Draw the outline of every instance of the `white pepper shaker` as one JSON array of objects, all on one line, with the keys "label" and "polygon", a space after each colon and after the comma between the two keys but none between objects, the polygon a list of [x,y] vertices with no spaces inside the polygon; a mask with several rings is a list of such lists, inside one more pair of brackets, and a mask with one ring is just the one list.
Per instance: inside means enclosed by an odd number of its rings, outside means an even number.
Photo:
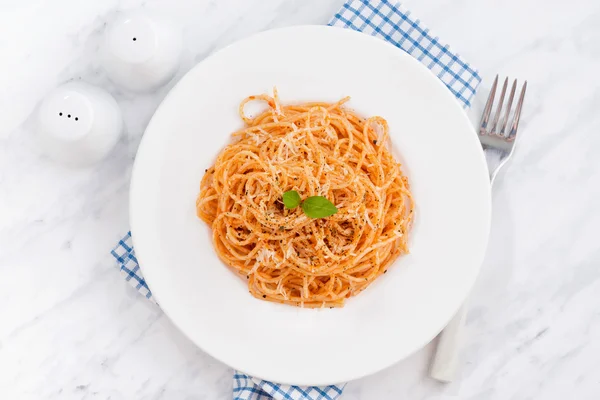
[{"label": "white pepper shaker", "polygon": [[121,112],[114,98],[104,90],[83,82],[69,82],[51,91],[42,101],[37,112],[37,125],[40,142],[46,154],[55,160],[67,165],[76,166],[90,165],[104,158],[116,144],[121,134],[123,125]]},{"label": "white pepper shaker", "polygon": [[181,34],[179,30],[158,16],[152,16],[140,12],[136,13],[128,13],[121,16],[108,26],[105,32],[101,50],[101,62],[109,77],[114,83],[128,90],[136,92],[150,92],[165,84],[173,78],[179,66],[182,44]]}]

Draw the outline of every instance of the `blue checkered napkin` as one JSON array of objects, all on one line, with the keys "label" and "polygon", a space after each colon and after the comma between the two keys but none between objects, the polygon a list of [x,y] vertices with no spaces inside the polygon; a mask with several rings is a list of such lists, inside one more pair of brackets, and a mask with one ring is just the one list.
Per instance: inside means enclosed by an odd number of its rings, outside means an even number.
[{"label": "blue checkered napkin", "polygon": [[332,26],[348,28],[381,38],[395,45],[415,58],[432,71],[448,88],[466,108],[470,107],[470,100],[475,94],[481,78],[476,70],[457,54],[452,53],[448,45],[443,44],[422,24],[420,20],[414,17],[397,2],[385,0],[348,0],[328,24]]},{"label": "blue checkered napkin", "polygon": [[145,281],[136,258],[131,237],[131,232],[129,232],[120,240],[115,248],[110,252],[117,261],[119,267],[122,274],[129,283],[141,294],[151,301],[155,302],[151,292]]},{"label": "blue checkered napkin", "polygon": [[333,400],[341,396],[345,384],[341,385],[332,385],[324,387],[318,387],[314,386],[306,387],[293,386],[276,384],[271,382],[249,377],[248,375],[236,371],[234,374],[233,397],[234,400],[269,400],[273,399],[282,400]]},{"label": "blue checkered napkin", "polygon": [[[332,19],[329,24],[359,31],[381,38],[395,45],[417,59],[438,76],[438,77],[465,107],[469,107],[471,99],[474,95],[481,80],[476,70],[456,54],[451,53],[448,46],[440,43],[437,37],[432,36],[429,30],[423,26],[419,20],[413,17],[397,3],[393,3],[387,0],[349,0]],[[237,371],[234,373],[233,400],[334,400],[341,396],[344,385],[335,385],[324,387],[303,387],[282,385],[254,378]],[[111,253],[115,257],[125,279],[145,297],[154,302],[152,294],[145,281],[136,258],[131,239],[131,233],[127,233]]]}]

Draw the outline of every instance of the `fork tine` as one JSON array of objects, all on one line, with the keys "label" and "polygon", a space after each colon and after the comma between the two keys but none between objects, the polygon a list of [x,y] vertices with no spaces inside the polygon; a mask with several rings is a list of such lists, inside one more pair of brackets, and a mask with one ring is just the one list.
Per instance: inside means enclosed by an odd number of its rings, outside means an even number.
[{"label": "fork tine", "polygon": [[527,82],[526,80],[521,90],[521,93],[516,108],[513,122],[510,131],[509,138],[514,138],[517,132],[519,122],[525,95],[527,86]]},{"label": "fork tine", "polygon": [[501,128],[500,132],[500,136],[506,136],[506,129],[508,122],[510,112],[514,98],[517,84],[517,80],[516,78],[513,82],[510,94],[508,100],[507,106],[505,110],[505,114],[502,120]]},{"label": "fork tine", "polygon": [[493,120],[492,127],[489,131],[490,134],[495,134],[499,119],[502,112],[502,108],[506,91],[508,82],[508,77],[507,77],[504,82],[497,107],[495,115]]},{"label": "fork tine", "polygon": [[489,119],[490,114],[492,107],[495,95],[497,85],[498,81],[498,74],[496,77],[492,85],[488,99],[485,106],[480,125],[480,134],[485,134]]}]

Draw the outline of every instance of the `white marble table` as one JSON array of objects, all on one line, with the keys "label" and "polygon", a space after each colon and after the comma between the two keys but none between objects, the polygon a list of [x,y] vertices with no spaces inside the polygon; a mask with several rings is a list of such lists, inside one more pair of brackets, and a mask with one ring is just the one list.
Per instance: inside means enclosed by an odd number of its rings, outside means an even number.
[{"label": "white marble table", "polygon": [[[185,55],[178,77],[214,50],[254,32],[277,26],[326,22],[343,0],[52,0],[0,0],[0,368],[0,399],[187,399],[231,399],[231,370],[199,350],[176,330],[160,309],[141,297],[122,280],[108,251],[127,228],[128,184],[133,158],[145,125],[172,83],[151,96],[133,96],[110,85],[95,56],[103,26],[122,10],[142,7],[158,10],[184,26]],[[491,241],[482,272],[472,295],[462,378],[450,386],[437,384],[425,376],[432,345],[390,369],[347,385],[344,399],[599,399],[600,393],[600,162],[597,157],[600,142],[600,3],[593,0],[554,1],[532,0],[434,0],[426,2],[406,0],[404,4],[478,68],[485,80],[471,115],[476,119],[495,73],[529,79],[528,96],[522,122],[520,148],[494,189],[494,211]],[[42,158],[33,135],[29,113],[42,96],[54,86],[74,77],[108,88],[123,108],[127,131],[120,144],[107,160],[89,170],[67,170]]]}]

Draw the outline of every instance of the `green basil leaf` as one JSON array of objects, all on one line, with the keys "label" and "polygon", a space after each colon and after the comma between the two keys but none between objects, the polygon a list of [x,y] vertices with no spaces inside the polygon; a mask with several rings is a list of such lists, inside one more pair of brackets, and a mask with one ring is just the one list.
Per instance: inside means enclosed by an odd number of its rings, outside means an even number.
[{"label": "green basil leaf", "polygon": [[313,196],[309,197],[302,202],[302,209],[307,216],[311,218],[324,218],[332,215],[338,212],[338,210],[333,203],[332,204],[329,200],[322,196]]},{"label": "green basil leaf", "polygon": [[292,191],[288,191],[283,194],[283,202],[286,208],[291,209],[295,208],[296,207],[300,204],[301,200],[301,198],[297,191],[291,190]]}]

